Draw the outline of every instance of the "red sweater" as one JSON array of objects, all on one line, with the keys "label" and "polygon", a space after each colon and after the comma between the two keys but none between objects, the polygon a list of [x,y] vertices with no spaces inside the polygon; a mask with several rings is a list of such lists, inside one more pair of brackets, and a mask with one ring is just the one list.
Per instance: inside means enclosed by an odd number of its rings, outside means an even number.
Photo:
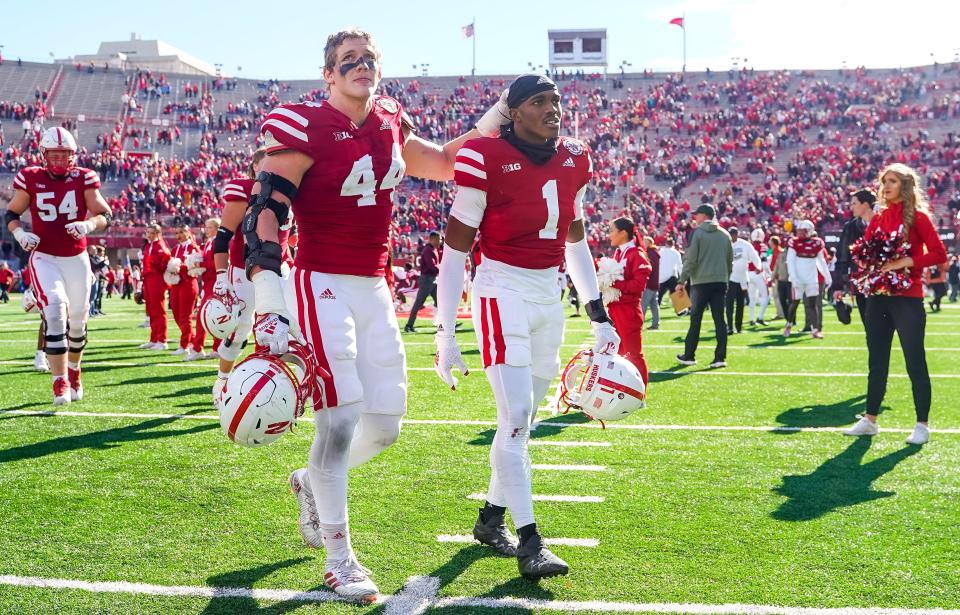
[{"label": "red sweater", "polygon": [[[921,281],[923,270],[928,267],[946,262],[947,258],[946,250],[929,216],[923,212],[917,211],[914,216],[914,222],[909,233],[908,240],[911,245],[909,254],[914,264],[909,269],[911,284],[909,289],[894,294],[900,296],[919,298],[923,298],[923,289]],[[888,203],[884,209],[872,218],[865,232],[865,237],[870,239],[877,230],[888,233],[896,231],[902,223],[902,203]]]},{"label": "red sweater", "polygon": [[612,286],[621,291],[621,296],[615,303],[639,303],[648,280],[650,278],[652,269],[645,250],[633,244],[628,243],[621,247],[621,250],[626,249],[625,254],[620,258],[625,262],[623,274],[625,279],[614,282]]}]

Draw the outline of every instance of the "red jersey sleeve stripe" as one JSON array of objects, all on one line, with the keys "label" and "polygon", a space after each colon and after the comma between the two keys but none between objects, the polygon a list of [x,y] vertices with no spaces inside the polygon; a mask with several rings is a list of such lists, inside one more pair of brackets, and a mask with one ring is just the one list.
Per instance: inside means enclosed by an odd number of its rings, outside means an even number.
[{"label": "red jersey sleeve stripe", "polygon": [[225,191],[222,197],[224,201],[237,201],[235,200],[246,201],[250,199],[246,194],[242,192],[232,191]]},{"label": "red jersey sleeve stripe", "polygon": [[224,186],[224,190],[234,190],[242,192],[244,191],[244,188],[240,185],[233,183],[229,183]]},{"label": "red jersey sleeve stripe", "polygon": [[457,153],[457,158],[461,157],[468,158],[478,163],[482,167],[484,166],[485,162],[483,155],[475,150],[469,148],[463,147]]},{"label": "red jersey sleeve stripe", "polygon": [[279,115],[292,120],[303,127],[307,127],[309,123],[307,119],[302,115],[284,107],[279,107],[274,109],[268,114],[268,118]]},{"label": "red jersey sleeve stripe", "polygon": [[261,132],[264,132],[268,126],[272,126],[305,143],[309,141],[308,137],[306,133],[278,119],[268,118],[263,123],[261,127]]},{"label": "red jersey sleeve stripe", "polygon": [[487,179],[487,175],[485,171],[477,168],[465,162],[458,161],[455,164],[454,169],[456,174],[457,171],[469,174],[481,179],[485,180]]},{"label": "red jersey sleeve stripe", "polygon": [[14,187],[26,191],[27,187],[23,180],[18,176],[16,178],[15,176],[13,183]]}]

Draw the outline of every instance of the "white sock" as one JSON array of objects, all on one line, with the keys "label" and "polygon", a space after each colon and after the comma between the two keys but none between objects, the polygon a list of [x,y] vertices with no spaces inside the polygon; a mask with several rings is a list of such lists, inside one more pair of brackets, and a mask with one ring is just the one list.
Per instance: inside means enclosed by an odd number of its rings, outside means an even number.
[{"label": "white sock", "polygon": [[353,552],[349,535],[348,523],[328,524],[320,523],[321,534],[326,550],[326,563],[329,565],[335,563],[353,556]]},{"label": "white sock", "polygon": [[78,363],[67,361],[67,365],[69,369],[75,370],[79,369],[79,362],[76,362]]}]

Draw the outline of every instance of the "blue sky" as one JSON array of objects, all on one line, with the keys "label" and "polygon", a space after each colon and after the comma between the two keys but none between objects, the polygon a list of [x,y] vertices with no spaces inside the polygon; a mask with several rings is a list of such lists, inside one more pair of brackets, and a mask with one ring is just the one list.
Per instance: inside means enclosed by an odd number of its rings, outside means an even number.
[{"label": "blue sky", "polygon": [[687,20],[687,64],[689,70],[728,69],[734,58],[746,58],[753,68],[834,68],[842,66],[895,67],[951,61],[960,50],[960,38],[954,32],[960,20],[960,3],[955,0],[802,0],[592,0],[518,3],[429,1],[401,3],[376,0],[337,3],[281,0],[118,2],[112,0],[81,4],[39,0],[3,7],[0,40],[4,57],[43,60],[95,52],[101,40],[125,40],[135,31],[144,39],[158,38],[212,64],[221,62],[226,70],[246,77],[317,78],[326,34],[353,24],[374,33],[385,55],[384,73],[386,77],[419,74],[423,62],[434,75],[470,74],[471,40],[463,38],[459,28],[476,18],[478,74],[515,74],[547,62],[547,30],[551,28],[608,28],[610,70],[626,59],[635,69],[680,70],[682,31],[666,22],[685,13]]}]

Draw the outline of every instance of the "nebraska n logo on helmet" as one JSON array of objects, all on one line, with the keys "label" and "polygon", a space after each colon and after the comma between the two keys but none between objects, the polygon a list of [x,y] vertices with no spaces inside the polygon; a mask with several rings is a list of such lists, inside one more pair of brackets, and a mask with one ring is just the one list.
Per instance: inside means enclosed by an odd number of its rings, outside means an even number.
[{"label": "nebraska n logo on helmet", "polygon": [[317,365],[311,345],[290,341],[287,354],[275,356],[266,351],[255,352],[235,366],[226,383],[218,408],[221,427],[230,440],[242,446],[255,447],[271,443],[293,428],[297,419],[304,413],[306,400],[322,395],[323,377],[330,378],[329,373]]},{"label": "nebraska n logo on helmet", "polygon": [[76,163],[77,145],[73,136],[69,131],[61,127],[53,127],[44,131],[40,141],[39,148],[44,160],[46,169],[54,176],[65,176]]},{"label": "nebraska n logo on helmet", "polygon": [[621,420],[637,410],[645,407],[645,386],[638,370],[633,364],[620,355],[604,354],[595,355],[588,349],[577,353],[567,365],[562,374],[558,404],[565,406],[564,413],[571,408],[579,409],[590,418],[605,421]]},{"label": "nebraska n logo on helmet", "polygon": [[213,294],[202,303],[200,310],[200,319],[206,331],[216,338],[221,340],[229,338],[236,329],[246,305],[233,291],[223,295]]}]

